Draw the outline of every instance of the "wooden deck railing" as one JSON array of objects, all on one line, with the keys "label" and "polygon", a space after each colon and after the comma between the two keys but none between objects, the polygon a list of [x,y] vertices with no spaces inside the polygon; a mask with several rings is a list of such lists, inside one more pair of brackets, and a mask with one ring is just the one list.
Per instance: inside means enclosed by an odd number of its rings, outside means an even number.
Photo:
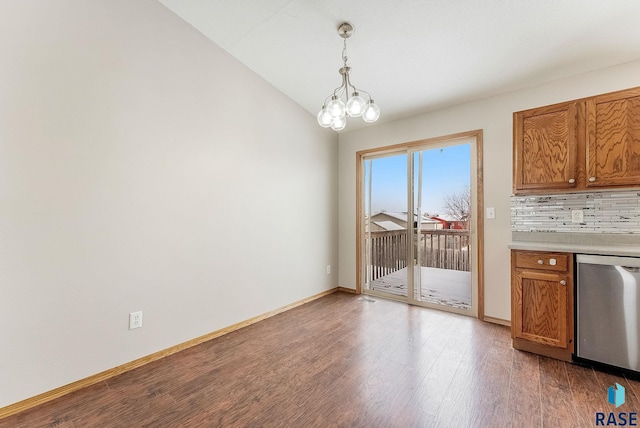
[{"label": "wooden deck railing", "polygon": [[[420,266],[465,271],[470,271],[469,242],[469,230],[421,230],[419,239],[414,236],[414,254],[418,257]],[[373,280],[401,269],[407,266],[407,234],[405,230],[396,231],[381,231],[371,232],[369,278]]]},{"label": "wooden deck railing", "polygon": [[370,263],[368,267],[370,271],[370,280],[374,280],[380,277],[384,276],[401,269],[407,266],[407,234],[405,229],[398,231],[381,231],[371,232],[370,252]]}]

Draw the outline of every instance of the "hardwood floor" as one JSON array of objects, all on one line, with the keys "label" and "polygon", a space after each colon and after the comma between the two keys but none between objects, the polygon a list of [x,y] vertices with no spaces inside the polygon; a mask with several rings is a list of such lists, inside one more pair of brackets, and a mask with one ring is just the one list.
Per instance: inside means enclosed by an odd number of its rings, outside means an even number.
[{"label": "hardwood floor", "polygon": [[[0,427],[273,427],[584,427],[595,426],[595,412],[640,412],[640,382],[515,350],[511,347],[509,328],[469,318],[381,299],[336,293],[48,403],[0,421]],[[626,403],[617,409],[607,402],[607,387],[616,382],[626,387]]]}]

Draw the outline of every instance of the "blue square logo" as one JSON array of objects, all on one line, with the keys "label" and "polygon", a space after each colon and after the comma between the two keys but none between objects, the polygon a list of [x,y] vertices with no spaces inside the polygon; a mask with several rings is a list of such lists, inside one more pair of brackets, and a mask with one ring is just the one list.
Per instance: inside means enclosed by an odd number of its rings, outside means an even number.
[{"label": "blue square logo", "polygon": [[620,406],[625,403],[625,389],[621,384],[616,383],[616,384],[608,388],[608,402],[611,404],[616,406],[616,408]]}]

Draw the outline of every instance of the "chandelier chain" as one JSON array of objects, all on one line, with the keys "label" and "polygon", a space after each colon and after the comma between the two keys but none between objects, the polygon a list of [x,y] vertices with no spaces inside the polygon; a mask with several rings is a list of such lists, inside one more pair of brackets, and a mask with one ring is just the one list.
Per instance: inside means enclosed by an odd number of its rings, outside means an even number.
[{"label": "chandelier chain", "polygon": [[347,65],[348,60],[347,51],[347,41],[348,40],[344,39],[343,44],[342,57],[345,68]]}]

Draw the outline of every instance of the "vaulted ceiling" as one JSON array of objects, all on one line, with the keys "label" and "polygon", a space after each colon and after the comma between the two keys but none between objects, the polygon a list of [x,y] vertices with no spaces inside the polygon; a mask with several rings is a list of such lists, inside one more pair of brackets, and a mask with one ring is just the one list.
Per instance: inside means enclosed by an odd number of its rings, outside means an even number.
[{"label": "vaulted ceiling", "polygon": [[[324,100],[340,83],[342,43],[336,29],[341,22],[350,21],[355,27],[355,33],[347,42],[352,82],[372,94],[382,111],[381,121],[397,119],[561,78],[640,59],[640,0],[289,0],[158,0],[315,116]],[[363,126],[362,120],[352,120],[347,129]]]}]

